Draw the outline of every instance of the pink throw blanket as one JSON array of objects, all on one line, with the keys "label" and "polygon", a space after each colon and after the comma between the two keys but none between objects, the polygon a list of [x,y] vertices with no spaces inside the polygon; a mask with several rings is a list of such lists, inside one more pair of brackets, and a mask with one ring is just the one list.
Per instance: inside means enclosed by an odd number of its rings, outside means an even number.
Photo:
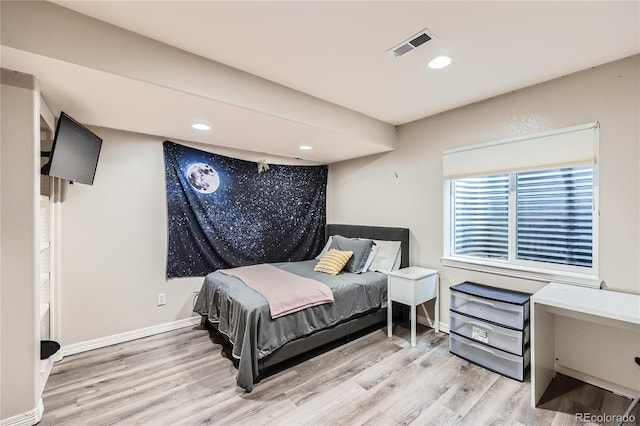
[{"label": "pink throw blanket", "polygon": [[220,270],[221,273],[239,278],[244,284],[263,295],[269,304],[272,319],[276,318],[314,306],[334,302],[333,293],[329,287],[318,281],[293,274],[268,264],[260,264],[230,269]]}]

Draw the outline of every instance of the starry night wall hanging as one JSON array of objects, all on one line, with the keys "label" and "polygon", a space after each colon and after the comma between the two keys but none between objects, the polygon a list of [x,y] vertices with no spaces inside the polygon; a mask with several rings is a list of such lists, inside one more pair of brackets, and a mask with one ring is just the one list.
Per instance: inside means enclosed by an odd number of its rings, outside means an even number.
[{"label": "starry night wall hanging", "polygon": [[164,152],[168,219],[167,278],[203,276],[218,269],[273,262],[306,260],[316,255],[324,245],[324,228],[326,221],[326,200],[327,166],[262,165],[260,174],[257,163],[223,156],[195,149],[167,141],[163,143]]}]

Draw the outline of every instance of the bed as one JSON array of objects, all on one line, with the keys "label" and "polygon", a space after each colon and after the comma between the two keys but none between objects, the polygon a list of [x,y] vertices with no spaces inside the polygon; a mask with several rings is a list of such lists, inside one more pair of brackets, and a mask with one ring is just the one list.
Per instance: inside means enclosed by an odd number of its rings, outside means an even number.
[{"label": "bed", "polygon": [[[262,371],[294,357],[334,341],[345,338],[386,320],[386,273],[369,271],[357,274],[344,272],[334,276],[312,270],[318,261],[314,259],[300,262],[288,262],[271,264],[279,269],[326,284],[333,292],[334,302],[310,307],[273,319],[269,313],[269,306],[264,296],[250,288],[237,278],[217,271],[206,276],[193,311],[202,315],[204,320],[230,344],[232,357],[238,360],[237,385],[251,392]],[[325,227],[325,238],[338,235],[345,237],[400,242],[400,267],[407,267],[409,258],[409,229],[401,228],[330,224]]]}]

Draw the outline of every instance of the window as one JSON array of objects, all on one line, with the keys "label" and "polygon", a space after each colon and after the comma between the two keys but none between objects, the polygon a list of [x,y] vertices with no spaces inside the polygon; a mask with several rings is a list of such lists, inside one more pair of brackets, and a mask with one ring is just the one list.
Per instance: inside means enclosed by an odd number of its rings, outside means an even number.
[{"label": "window", "polygon": [[523,260],[568,265],[591,268],[593,264],[593,166],[566,168],[516,174],[516,258]]},{"label": "window", "polygon": [[454,200],[454,254],[487,258],[508,259],[509,193],[509,175],[503,174],[474,178],[453,180]]},{"label": "window", "polygon": [[593,263],[593,166],[584,166],[459,179],[452,181],[453,218],[452,223],[453,255],[502,260],[515,264],[545,267],[550,267],[542,264],[564,265],[568,267],[591,268]]},{"label": "window", "polygon": [[546,133],[448,151],[443,154],[443,173],[445,180],[445,235],[443,265],[544,281],[556,281],[598,287],[601,281],[597,278],[598,232],[597,209],[597,159],[598,123],[594,123]]}]

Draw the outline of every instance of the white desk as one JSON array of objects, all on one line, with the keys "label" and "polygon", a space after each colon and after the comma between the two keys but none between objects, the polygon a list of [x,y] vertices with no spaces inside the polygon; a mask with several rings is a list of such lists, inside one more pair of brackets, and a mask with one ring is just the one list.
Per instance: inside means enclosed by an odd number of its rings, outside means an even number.
[{"label": "white desk", "polygon": [[416,306],[435,298],[435,321],[432,322],[425,308],[425,313],[435,331],[439,333],[439,324],[438,271],[414,266],[412,266],[388,273],[388,286],[387,290],[388,296],[388,337],[392,337],[392,302],[394,301],[411,306],[411,346],[416,347]]},{"label": "white desk", "polygon": [[635,397],[640,386],[640,373],[633,363],[633,357],[640,355],[640,296],[631,294],[556,283],[550,283],[531,297],[531,378],[532,382],[531,403],[533,407],[537,405],[556,371],[626,396]]}]

